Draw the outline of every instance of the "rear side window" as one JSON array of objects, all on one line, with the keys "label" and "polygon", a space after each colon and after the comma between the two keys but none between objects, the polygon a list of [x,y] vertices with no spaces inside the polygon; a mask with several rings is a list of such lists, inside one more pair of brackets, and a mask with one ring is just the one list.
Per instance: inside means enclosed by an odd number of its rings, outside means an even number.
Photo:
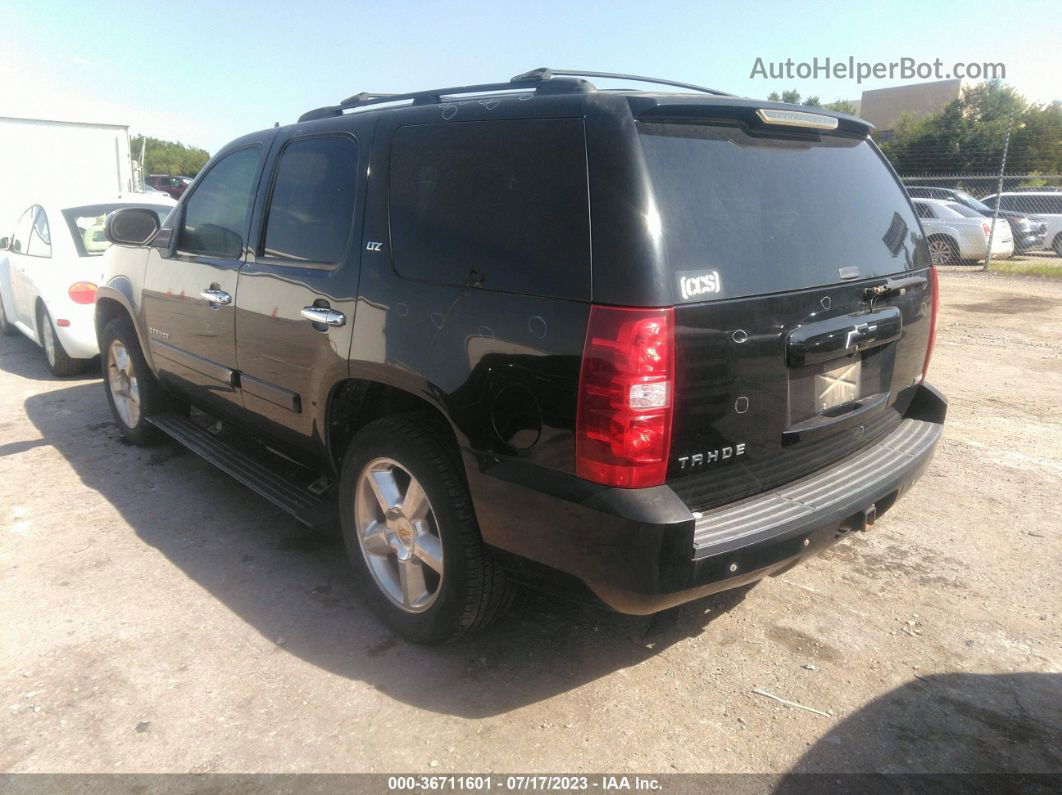
[{"label": "rear side window", "polygon": [[640,124],[642,145],[649,168],[676,301],[700,301],[781,292],[837,283],[843,279],[880,276],[929,265],[928,251],[905,193],[868,141],[827,135],[803,139],[751,135],[739,127],[684,124]]},{"label": "rear side window", "polygon": [[293,141],[286,146],[281,155],[273,188],[266,225],[263,253],[269,257],[301,263],[333,264],[339,261],[347,251],[353,218],[356,180],[357,153],[355,141],[347,136],[328,136]]},{"label": "rear side window", "polygon": [[590,298],[590,239],[585,146],[582,121],[574,119],[534,119],[426,125],[400,128],[393,137],[390,166],[390,207],[391,239],[395,268],[403,276],[451,285],[477,285],[486,289],[578,299]]},{"label": "rear side window", "polygon": [[[1039,195],[1004,195],[1001,199],[1001,208],[1010,211],[1015,211],[1028,214],[1062,214],[1062,197]],[[995,206],[994,197],[988,204]]]},{"label": "rear side window", "polygon": [[1019,206],[1023,211],[1034,214],[1036,213],[1049,214],[1062,214],[1062,196],[1047,196],[1042,195],[1031,195],[1022,197]]},{"label": "rear side window", "polygon": [[231,259],[241,257],[260,154],[258,146],[235,151],[223,157],[208,172],[187,203],[182,224],[179,230],[178,250],[185,253]]},{"label": "rear side window", "polygon": [[42,207],[37,206],[33,218],[33,225],[30,233],[27,254],[38,257],[50,258],[52,254],[50,228],[46,213]]}]

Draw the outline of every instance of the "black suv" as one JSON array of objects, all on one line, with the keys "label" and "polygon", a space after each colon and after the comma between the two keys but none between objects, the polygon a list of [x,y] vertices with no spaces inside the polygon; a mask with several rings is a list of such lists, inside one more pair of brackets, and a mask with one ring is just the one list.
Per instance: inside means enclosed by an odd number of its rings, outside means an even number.
[{"label": "black suv", "polygon": [[[1014,211],[998,210],[998,216],[1006,219],[1012,230],[1015,252],[1023,253],[1044,248],[1046,229],[1046,223],[1040,217]],[[992,218],[997,211],[966,192],[953,189],[929,186],[907,186],[907,192],[911,198],[938,199],[957,203],[975,211],[986,217]]]},{"label": "black suv", "polygon": [[110,276],[99,290],[96,317],[107,397],[123,435],[137,444],[172,436],[311,526],[338,521],[369,600],[397,631],[420,642],[439,642],[482,626],[501,611],[514,580],[544,585],[630,613],[646,614],[783,571],[881,515],[924,472],[941,431],[947,404],[924,380],[935,332],[937,285],[924,236],[903,187],[868,137],[867,124],[847,115],[734,97],[680,83],[681,94],[597,89],[578,74],[536,70],[502,83],[393,95],[362,94],[303,115],[297,123],[242,136],[215,155],[162,226],[149,210],[124,210],[108,217]]}]

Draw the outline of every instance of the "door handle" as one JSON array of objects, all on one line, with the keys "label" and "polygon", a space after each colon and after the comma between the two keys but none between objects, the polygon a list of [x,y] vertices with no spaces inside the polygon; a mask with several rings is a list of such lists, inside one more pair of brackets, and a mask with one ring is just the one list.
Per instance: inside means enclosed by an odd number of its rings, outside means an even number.
[{"label": "door handle", "polygon": [[231,303],[231,295],[223,290],[211,287],[201,291],[201,297],[213,304],[222,305],[227,305]]},{"label": "door handle", "polygon": [[301,309],[301,316],[312,323],[335,327],[341,327],[345,325],[346,321],[345,315],[341,312],[324,307],[308,306]]}]

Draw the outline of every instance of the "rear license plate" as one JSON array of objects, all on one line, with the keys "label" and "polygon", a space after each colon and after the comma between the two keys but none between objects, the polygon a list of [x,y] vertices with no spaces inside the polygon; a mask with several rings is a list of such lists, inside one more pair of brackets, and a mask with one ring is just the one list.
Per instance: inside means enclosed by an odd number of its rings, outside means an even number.
[{"label": "rear license plate", "polygon": [[830,362],[826,363],[830,369],[815,375],[814,382],[816,408],[819,413],[825,412],[834,407],[854,401],[859,397],[862,365],[861,357],[857,356],[850,359],[844,359],[840,363]]},{"label": "rear license plate", "polygon": [[834,409],[857,400],[862,396],[863,354],[854,354],[849,356],[797,369],[790,370],[789,385],[789,424],[793,425],[829,413]]}]

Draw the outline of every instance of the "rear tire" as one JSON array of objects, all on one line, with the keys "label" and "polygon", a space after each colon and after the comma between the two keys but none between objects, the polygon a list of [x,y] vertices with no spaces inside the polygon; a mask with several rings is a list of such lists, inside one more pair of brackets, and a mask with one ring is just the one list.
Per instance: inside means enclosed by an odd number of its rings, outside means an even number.
[{"label": "rear tire", "polygon": [[108,322],[100,336],[101,366],[104,388],[113,418],[124,438],[135,445],[150,446],[163,441],[167,436],[149,422],[149,417],[173,409],[176,403],[164,390],[150,370],[144,357],[132,322],[126,317],[117,317]]},{"label": "rear tire", "polygon": [[53,375],[60,377],[68,377],[82,372],[87,367],[87,360],[70,357],[65,350],[55,330],[54,324],[47,310],[42,307],[38,310],[38,329],[40,344],[44,349],[49,368]]},{"label": "rear tire", "polygon": [[1057,234],[1052,243],[1052,248],[1058,257],[1062,257],[1062,234]]},{"label": "rear tire", "polygon": [[0,334],[7,336],[11,336],[17,333],[17,328],[12,323],[8,321],[2,298],[0,295]]},{"label": "rear tire", "polygon": [[510,602],[513,590],[482,540],[458,455],[451,441],[429,415],[398,415],[374,421],[361,430],[351,443],[343,460],[340,482],[341,527],[349,557],[357,573],[367,600],[377,615],[397,633],[413,642],[435,644],[453,640],[481,629],[499,617]]},{"label": "rear tire", "polygon": [[933,266],[938,266],[956,264],[959,260],[959,252],[955,242],[948,237],[941,235],[929,237],[929,247]]}]

